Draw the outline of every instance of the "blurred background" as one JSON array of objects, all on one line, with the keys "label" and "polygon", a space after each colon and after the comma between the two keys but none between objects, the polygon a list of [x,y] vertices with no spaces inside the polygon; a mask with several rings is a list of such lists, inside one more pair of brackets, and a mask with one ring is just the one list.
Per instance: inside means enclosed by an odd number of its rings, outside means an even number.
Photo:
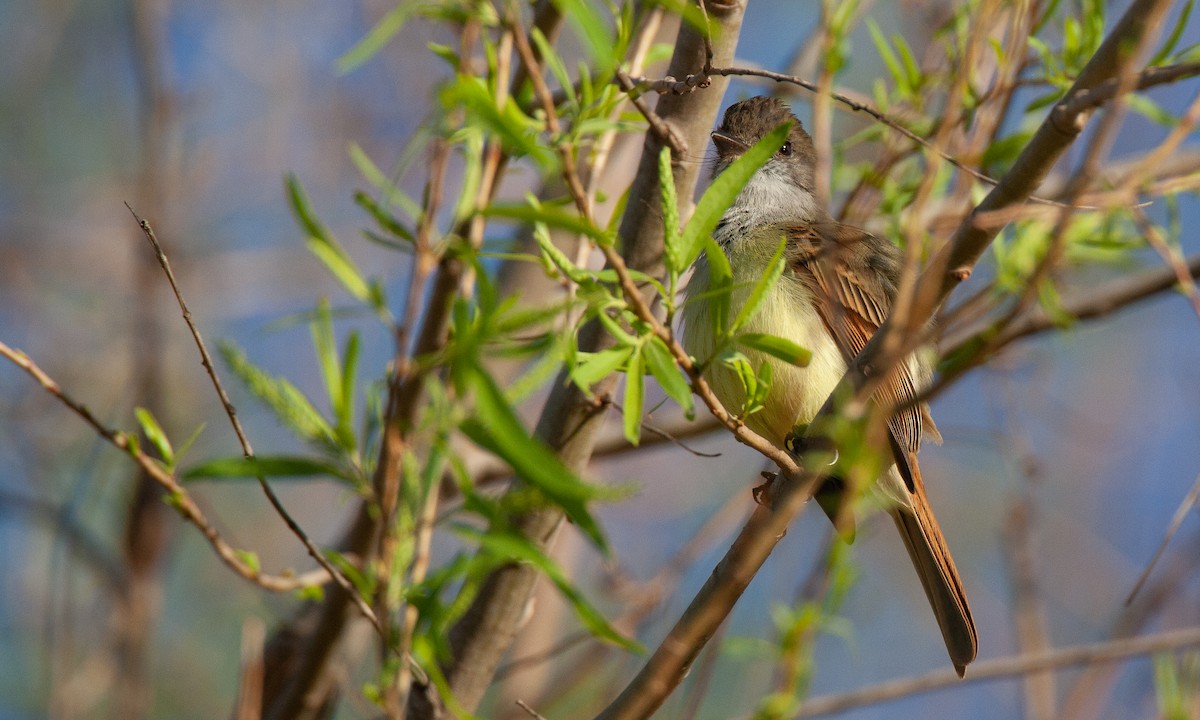
[{"label": "blurred background", "polygon": [[[318,398],[324,395],[307,325],[287,318],[309,311],[320,296],[348,305],[346,296],[308,252],[284,198],[283,177],[298,175],[323,220],[363,266],[401,297],[406,259],[362,240],[366,219],[351,196],[364,182],[351,157],[357,147],[387,172],[398,168],[446,68],[425,49],[427,42],[454,42],[443,27],[415,20],[367,64],[343,74],[336,63],[395,3],[380,2],[134,0],[6,0],[0,14],[0,340],[25,351],[108,426],[133,429],[133,398],[150,386],[157,418],[179,440],[205,425],[188,460],[239,452],[167,287],[125,201],[155,226],[205,338],[234,340],[256,362]],[[945,392],[932,407],[946,442],[922,453],[929,491],[972,598],[983,660],[1017,652],[1013,549],[1024,547],[1044,610],[1047,643],[1062,646],[1200,624],[1200,523],[1190,514],[1136,603],[1124,601],[1200,471],[1200,321],[1184,297],[1169,293],[1099,321],[1021,344]],[[119,581],[135,474],[132,466],[15,367],[2,363],[0,374],[0,597],[0,718],[112,716],[114,583]],[[677,576],[663,576],[663,601],[638,620],[638,640],[654,646],[719,560],[749,506],[761,460],[720,432],[690,442],[708,458],[668,446],[595,462],[592,477],[636,486],[636,496],[599,510],[616,553],[607,566],[569,529],[555,553],[612,618],[629,608],[628,582],[653,579],[689,544]],[[253,617],[269,626],[286,615],[295,600],[266,593],[230,575],[196,531],[167,514],[161,588],[150,590],[150,717],[225,718],[234,699],[244,624]],[[841,632],[819,639],[810,692],[824,695],[946,667],[935,624],[889,522],[864,527],[853,549],[858,578],[843,604]],[[749,588],[712,651],[660,716],[680,717],[697,701],[701,718],[741,717],[771,685],[775,616],[797,596],[828,541],[829,525],[819,514],[805,513]],[[620,689],[639,663],[584,641],[551,661],[514,667],[481,715],[520,718],[510,700],[521,696],[551,718],[571,718]],[[255,548],[267,569],[310,566],[303,551],[251,483],[196,485],[198,499],[235,546]],[[1063,717],[1155,717],[1152,661],[1138,658],[1104,678],[1072,670],[1056,676]],[[972,684],[847,713],[844,717],[1022,717],[1023,699],[1018,680]],[[750,1],[739,52],[747,63],[784,71],[815,20],[816,3]],[[281,486],[282,499],[316,541],[333,542],[347,517],[352,493],[330,481]],[[879,1],[869,11],[877,23],[919,47],[938,3]],[[576,630],[555,594],[546,592],[516,658],[545,651]],[[296,450],[296,442],[232,380],[233,399],[259,453]],[[884,68],[862,27],[841,84],[867,94]],[[1167,131],[1131,114],[1112,153],[1115,159],[1153,146]],[[363,374],[377,379],[391,351],[388,338],[364,332]],[[1200,251],[1195,196],[1179,202],[1184,253]],[[1193,80],[1151,94],[1169,112],[1180,113],[1197,91]],[[597,681],[562,698],[551,698],[558,674],[586,669]],[[352,681],[337,717],[372,716]],[[503,191],[515,197],[532,185],[532,174],[516,172]],[[418,197],[424,176],[420,167],[399,176],[405,190]],[[1200,41],[1200,21],[1190,18],[1181,45]],[[863,127],[838,112],[835,137]],[[617,153],[632,173],[640,140]],[[737,81],[728,101],[763,91]],[[339,332],[370,323],[351,316],[338,322]]]}]

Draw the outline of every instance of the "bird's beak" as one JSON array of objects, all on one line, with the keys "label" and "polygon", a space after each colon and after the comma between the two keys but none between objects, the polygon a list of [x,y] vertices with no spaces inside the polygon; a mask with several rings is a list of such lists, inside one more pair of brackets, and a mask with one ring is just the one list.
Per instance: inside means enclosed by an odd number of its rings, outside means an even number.
[{"label": "bird's beak", "polygon": [[719,155],[726,156],[732,155],[735,156],[740,155],[746,151],[749,146],[742,142],[730,136],[719,131],[715,131],[710,134]]}]

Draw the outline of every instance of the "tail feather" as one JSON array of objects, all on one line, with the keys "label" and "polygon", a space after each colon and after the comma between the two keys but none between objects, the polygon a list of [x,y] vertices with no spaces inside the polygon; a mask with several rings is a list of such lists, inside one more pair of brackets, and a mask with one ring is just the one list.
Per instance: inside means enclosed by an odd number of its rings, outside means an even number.
[{"label": "tail feather", "polygon": [[975,659],[977,652],[977,634],[963,585],[943,535],[928,503],[914,457],[910,457],[907,470],[911,473],[912,488],[909,494],[910,503],[895,508],[891,513],[918,574],[941,631],[951,660],[960,677],[964,675],[966,666]]}]

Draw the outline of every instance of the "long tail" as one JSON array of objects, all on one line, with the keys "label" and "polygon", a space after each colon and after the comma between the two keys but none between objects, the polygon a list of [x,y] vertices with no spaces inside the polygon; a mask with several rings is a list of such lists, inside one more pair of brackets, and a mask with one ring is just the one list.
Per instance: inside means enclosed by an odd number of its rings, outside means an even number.
[{"label": "long tail", "polygon": [[911,478],[909,497],[911,503],[895,508],[891,513],[918,574],[941,631],[951,660],[960,677],[964,675],[966,666],[975,659],[977,652],[977,634],[963,585],[944,538],[928,502],[915,455],[907,453],[907,469],[902,463],[892,470],[907,480],[905,470]]}]

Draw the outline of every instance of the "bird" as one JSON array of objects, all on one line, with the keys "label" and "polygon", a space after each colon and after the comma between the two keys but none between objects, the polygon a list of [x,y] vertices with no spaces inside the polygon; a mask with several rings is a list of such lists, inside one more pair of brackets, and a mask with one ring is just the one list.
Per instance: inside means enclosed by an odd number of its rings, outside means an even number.
[{"label": "bird", "polygon": [[[759,409],[742,418],[748,427],[778,447],[795,449],[793,429],[811,422],[847,369],[888,316],[895,300],[903,262],[901,249],[889,241],[833,219],[815,194],[816,152],[810,136],[788,106],[774,97],[757,96],[731,105],[711,137],[717,152],[714,177],[781,123],[791,126],[781,147],[750,177],[711,234],[728,259],[733,275],[729,317],[735,317],[783,243],[785,265],[781,276],[738,332],[772,334],[789,340],[811,351],[811,360],[803,368],[749,348],[741,350],[755,367],[770,364],[772,384]],[[930,604],[951,660],[960,678],[977,655],[977,633],[963,584],[927,498],[917,456],[923,434],[940,443],[941,439],[926,404],[914,401],[932,377],[932,352],[927,348],[912,353],[889,371],[871,398],[892,413],[887,424],[892,463],[877,481]],[[715,395],[727,409],[736,414],[746,403],[744,383],[734,369],[713,360],[721,334],[714,326],[715,301],[708,260],[702,252],[686,288],[682,312],[684,349],[703,364],[703,371]],[[817,499],[836,524],[844,512],[836,478],[817,492]]]}]

